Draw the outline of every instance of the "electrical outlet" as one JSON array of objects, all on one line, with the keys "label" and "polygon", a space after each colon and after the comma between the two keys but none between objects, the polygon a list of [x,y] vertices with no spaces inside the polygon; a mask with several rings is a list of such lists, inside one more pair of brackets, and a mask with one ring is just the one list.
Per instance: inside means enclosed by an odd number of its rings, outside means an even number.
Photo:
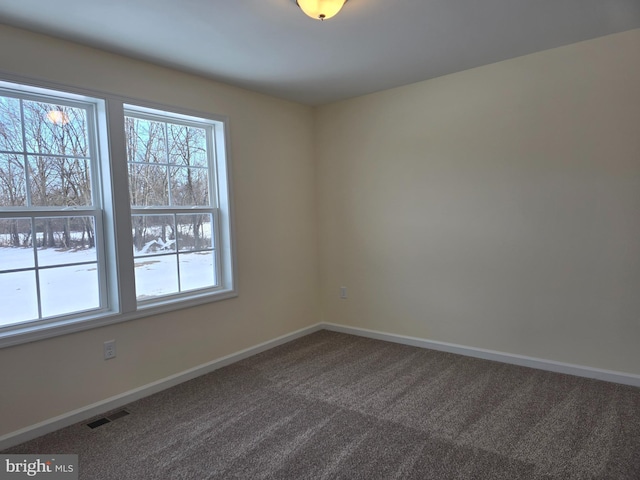
[{"label": "electrical outlet", "polygon": [[104,359],[106,360],[111,359],[116,357],[116,345],[115,340],[111,340],[104,342]]},{"label": "electrical outlet", "polygon": [[340,287],[340,299],[346,299],[347,297],[347,288],[345,287]]}]

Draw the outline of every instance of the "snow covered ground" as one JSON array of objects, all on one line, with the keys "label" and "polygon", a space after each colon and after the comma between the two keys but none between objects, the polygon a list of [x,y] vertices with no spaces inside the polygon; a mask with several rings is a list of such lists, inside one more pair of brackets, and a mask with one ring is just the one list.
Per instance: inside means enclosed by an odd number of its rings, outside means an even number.
[{"label": "snow covered ground", "polygon": [[[49,317],[74,312],[99,308],[98,274],[95,249],[87,249],[75,251],[63,251],[50,248],[37,250],[39,266],[55,266],[40,270],[40,291],[42,303],[42,317]],[[214,273],[214,252],[199,252],[162,255],[148,255],[135,259],[135,270],[137,297],[141,300],[157,296],[212,286],[215,282]],[[24,272],[0,273],[0,326],[38,319],[35,271]],[[34,267],[33,248],[22,248],[0,247],[0,270]],[[180,276],[178,281],[178,261],[180,269]]]}]

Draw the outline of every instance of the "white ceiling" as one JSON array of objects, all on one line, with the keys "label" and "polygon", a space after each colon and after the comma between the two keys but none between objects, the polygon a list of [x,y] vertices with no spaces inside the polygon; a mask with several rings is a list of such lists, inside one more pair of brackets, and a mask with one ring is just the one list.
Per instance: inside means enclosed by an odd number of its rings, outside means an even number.
[{"label": "white ceiling", "polygon": [[640,0],[349,0],[337,17],[322,22],[306,17],[292,0],[0,0],[0,22],[77,41],[82,43],[206,76],[217,80],[310,105],[317,105],[411,83],[530,53],[626,30],[640,27]]}]

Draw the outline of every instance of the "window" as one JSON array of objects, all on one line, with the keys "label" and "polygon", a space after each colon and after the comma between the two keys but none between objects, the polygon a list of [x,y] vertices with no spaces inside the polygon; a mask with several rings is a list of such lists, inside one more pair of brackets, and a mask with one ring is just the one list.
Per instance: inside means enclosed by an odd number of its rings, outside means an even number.
[{"label": "window", "polygon": [[22,342],[235,296],[231,230],[231,215],[224,119],[129,103],[107,96],[61,92],[0,81],[0,306],[0,346]]},{"label": "window", "polygon": [[173,295],[199,289],[216,289],[219,285],[216,230],[216,184],[214,175],[215,153],[213,148],[215,131],[212,124],[167,115],[159,112],[146,113],[127,107],[125,123],[133,247],[134,251],[136,292],[138,301],[143,302],[159,296]]},{"label": "window", "polygon": [[0,303],[3,307],[2,323],[6,325],[100,309],[103,305],[104,272],[98,261],[96,243],[100,244],[101,195],[100,185],[96,183],[95,104],[83,102],[72,102],[67,98],[19,94],[5,90],[0,97],[0,206],[3,210],[0,220]]}]

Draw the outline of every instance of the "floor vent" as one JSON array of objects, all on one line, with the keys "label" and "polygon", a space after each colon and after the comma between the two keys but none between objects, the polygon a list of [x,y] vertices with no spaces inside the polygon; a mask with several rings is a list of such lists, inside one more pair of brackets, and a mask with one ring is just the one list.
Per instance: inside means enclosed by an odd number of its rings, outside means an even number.
[{"label": "floor vent", "polygon": [[93,429],[103,425],[111,422],[108,419],[103,417],[87,424],[87,426]]},{"label": "floor vent", "polygon": [[131,413],[125,410],[119,410],[104,417],[100,418],[86,424],[89,428],[94,429],[98,427],[128,415]]}]

